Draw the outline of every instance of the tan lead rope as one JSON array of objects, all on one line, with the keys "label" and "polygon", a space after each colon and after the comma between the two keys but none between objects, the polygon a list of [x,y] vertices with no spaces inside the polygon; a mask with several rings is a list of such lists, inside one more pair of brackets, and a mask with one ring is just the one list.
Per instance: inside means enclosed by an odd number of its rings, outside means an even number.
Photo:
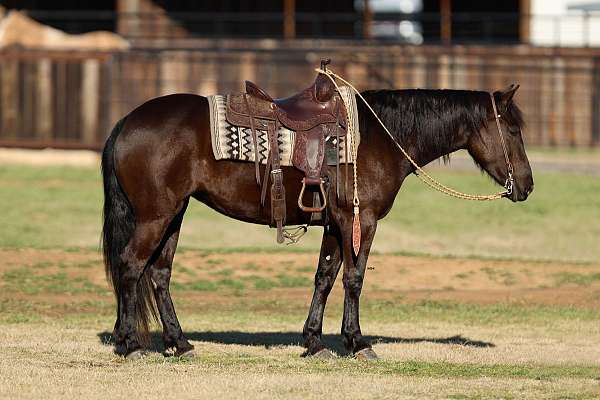
[{"label": "tan lead rope", "polygon": [[[338,79],[349,87],[355,92],[368,108],[398,148],[414,167],[416,169],[415,173],[419,179],[432,188],[452,197],[468,200],[483,201],[488,201],[502,198],[512,193],[512,165],[510,162],[499,122],[494,99],[492,98],[492,103],[497,126],[498,128],[508,168],[508,178],[506,184],[507,190],[489,195],[485,195],[469,194],[458,191],[447,186],[438,181],[421,168],[403,148],[397,141],[366,100],[358,90],[350,83],[330,70],[324,70],[317,68],[316,71],[326,75],[334,84],[339,92],[339,88],[334,78]],[[357,159],[354,158],[354,183],[355,209],[358,201],[357,192],[357,188],[356,167]]]}]

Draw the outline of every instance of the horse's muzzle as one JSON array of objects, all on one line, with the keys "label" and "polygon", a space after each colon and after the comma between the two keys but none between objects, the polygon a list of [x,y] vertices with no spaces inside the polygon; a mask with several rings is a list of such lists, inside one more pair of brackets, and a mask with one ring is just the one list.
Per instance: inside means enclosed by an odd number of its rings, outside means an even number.
[{"label": "horse's muzzle", "polygon": [[513,193],[508,197],[514,202],[521,202],[526,200],[533,191],[534,189],[534,185],[532,182],[531,184],[527,186],[524,190],[522,190],[516,185],[514,186]]}]

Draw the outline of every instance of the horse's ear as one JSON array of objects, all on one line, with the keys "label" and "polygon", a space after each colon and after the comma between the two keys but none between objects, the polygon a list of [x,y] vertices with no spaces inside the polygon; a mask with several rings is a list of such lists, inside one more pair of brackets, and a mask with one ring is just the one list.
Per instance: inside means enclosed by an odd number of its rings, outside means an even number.
[{"label": "horse's ear", "polygon": [[519,89],[520,85],[518,84],[511,84],[506,88],[497,92],[497,94],[501,103],[505,105],[508,105],[512,99],[517,90]]}]

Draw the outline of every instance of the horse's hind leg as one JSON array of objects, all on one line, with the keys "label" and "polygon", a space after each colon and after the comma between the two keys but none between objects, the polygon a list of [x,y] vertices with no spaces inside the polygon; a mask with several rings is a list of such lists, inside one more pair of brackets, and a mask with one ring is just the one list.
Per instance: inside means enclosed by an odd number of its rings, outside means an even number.
[{"label": "horse's hind leg", "polygon": [[142,343],[147,341],[147,335],[149,320],[154,311],[151,301],[152,297],[152,290],[149,276],[145,274],[146,267],[151,264],[159,246],[173,216],[151,219],[144,219],[136,221],[136,227],[127,245],[121,254],[121,265],[118,291],[120,295],[118,323],[115,330],[116,352],[134,358],[142,347]]},{"label": "horse's hind leg", "polygon": [[332,355],[326,348],[321,339],[323,318],[324,311],[328,296],[333,286],[342,262],[341,241],[339,231],[335,226],[325,228],[322,241],[318,268],[315,277],[315,287],[308,317],[304,326],[303,334],[305,341],[305,345],[307,349],[305,355],[309,356],[328,357]]},{"label": "horse's hind leg", "polygon": [[170,293],[169,288],[173,260],[176,249],[182,221],[187,205],[187,200],[183,208],[171,223],[164,238],[165,242],[160,254],[156,260],[150,267],[150,273],[154,286],[154,294],[163,328],[163,340],[165,349],[176,348],[175,356],[179,356],[188,354],[191,355],[194,347],[190,344],[184,335],[177,317]]}]

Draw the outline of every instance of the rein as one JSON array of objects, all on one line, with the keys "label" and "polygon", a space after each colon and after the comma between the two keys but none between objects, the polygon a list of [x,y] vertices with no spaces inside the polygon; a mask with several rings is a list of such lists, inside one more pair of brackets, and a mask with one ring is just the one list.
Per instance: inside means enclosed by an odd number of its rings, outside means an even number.
[{"label": "rein", "polygon": [[[451,188],[443,184],[434,178],[419,166],[397,141],[370,105],[362,95],[351,83],[332,71],[317,68],[316,71],[325,75],[333,82],[338,90],[340,89],[334,79],[338,79],[352,89],[364,103],[376,119],[398,148],[413,166],[415,169],[415,175],[424,183],[434,189],[449,196],[465,200],[486,201],[499,199],[512,195],[514,183],[513,172],[513,167],[510,161],[502,129],[499,120],[501,116],[497,111],[496,103],[492,93],[490,95],[494,116],[506,162],[508,172],[504,191],[489,195],[470,194],[461,192]],[[355,208],[358,201],[356,183],[356,168],[357,158],[354,158],[354,164]]]}]

